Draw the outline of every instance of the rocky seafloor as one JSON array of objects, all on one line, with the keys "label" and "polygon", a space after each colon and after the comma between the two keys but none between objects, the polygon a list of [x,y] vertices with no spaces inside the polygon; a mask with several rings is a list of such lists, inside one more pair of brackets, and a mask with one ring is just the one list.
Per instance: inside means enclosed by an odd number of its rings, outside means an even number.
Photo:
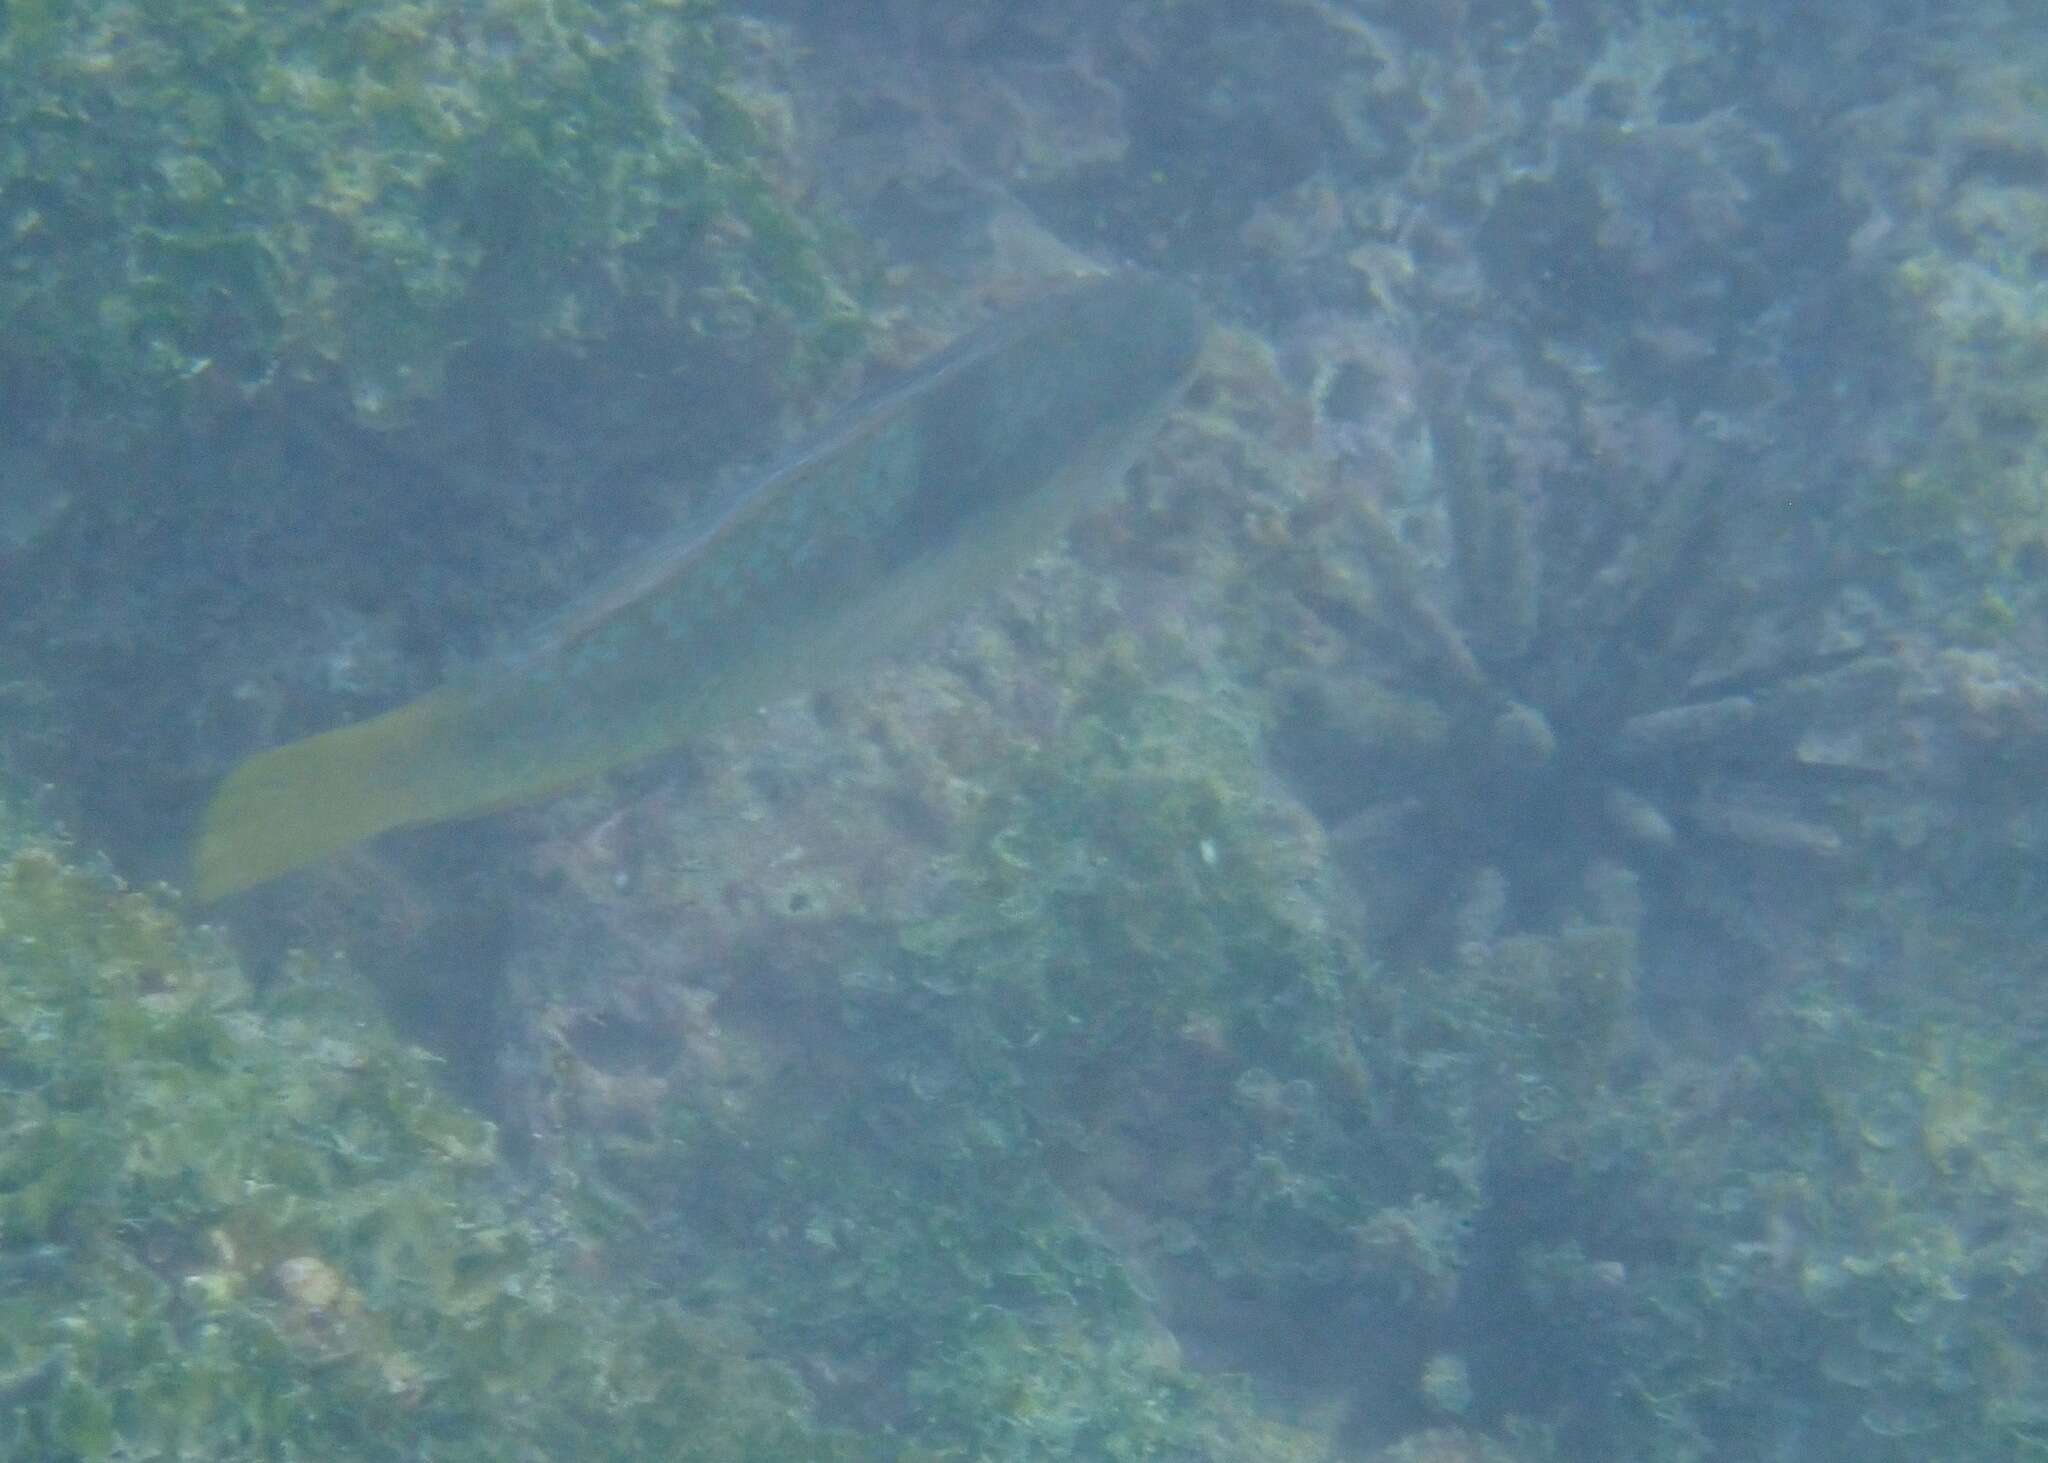
[{"label": "rocky seafloor", "polygon": [[[408,1429],[456,1457],[563,1456],[583,1416],[624,1456],[980,1458],[2013,1458],[2048,1437],[2038,931],[2048,704],[2039,595],[2048,34],[2022,11],[1535,4],[810,5],[790,0],[645,29],[530,32],[485,13],[407,12],[448,78],[518,45],[555,58],[564,89],[715,48],[716,95],[604,119],[723,200],[661,247],[697,250],[664,315],[647,303],[661,231],[561,234],[575,284],[481,349],[451,349],[399,410],[352,351],[261,326],[236,275],[195,292],[235,381],[173,370],[172,425],[110,434],[115,374],[72,362],[63,398],[13,420],[0,551],[7,764],[131,881],[175,875],[182,816],[210,777],[258,745],[392,703],[567,592],[739,454],[1082,260],[1184,278],[1219,320],[1195,383],[1116,498],[910,660],[531,810],[393,837],[212,912],[236,953],[172,932],[176,895],[113,897],[24,830],[9,847],[0,1088],[19,1159],[0,1178],[0,1297],[43,1319],[0,1340],[0,1400],[16,1439],[58,1458],[207,1444],[210,1456],[406,1456]],[[485,300],[507,258],[484,213],[433,213],[467,175],[457,165],[419,204]],[[259,1141],[229,1121],[266,1103],[161,1097],[163,1075],[276,1098]],[[43,200],[17,251],[70,218],[16,162],[8,197]],[[78,1078],[38,1032],[86,1030],[103,1061]],[[561,203],[631,218],[624,172]],[[213,195],[185,162],[159,176],[189,214]],[[371,270],[397,246],[377,232],[329,268]],[[617,1344],[575,1358],[560,1330],[600,1324]],[[718,141],[702,174],[664,115]],[[389,1435],[337,1402],[384,1391]],[[67,1008],[52,943],[94,991]]]}]

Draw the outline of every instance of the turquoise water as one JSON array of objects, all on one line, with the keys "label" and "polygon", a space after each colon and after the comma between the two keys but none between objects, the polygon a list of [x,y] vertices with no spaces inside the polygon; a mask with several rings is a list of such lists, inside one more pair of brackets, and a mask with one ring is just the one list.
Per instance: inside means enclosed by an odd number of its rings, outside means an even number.
[{"label": "turquoise water", "polygon": [[[1570,4],[1207,4],[515,6],[488,1],[333,11],[42,5],[0,21],[5,332],[0,370],[0,1455],[10,1458],[2011,1459],[2043,1449],[2041,877],[2048,372],[2048,35],[2025,7]],[[557,613],[666,533],[682,538],[808,431],[978,325],[1092,270],[1168,277],[1218,322],[1186,395],[1048,555],[964,594],[948,622],[818,695],[790,698],[531,808],[398,832],[205,911],[177,887],[206,791],[245,756],[401,705]]]}]

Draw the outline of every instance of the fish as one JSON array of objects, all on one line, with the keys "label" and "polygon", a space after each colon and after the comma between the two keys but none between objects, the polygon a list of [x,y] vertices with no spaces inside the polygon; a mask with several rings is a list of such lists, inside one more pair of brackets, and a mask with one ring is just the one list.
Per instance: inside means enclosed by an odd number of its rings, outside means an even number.
[{"label": "fish", "polygon": [[228,771],[201,810],[191,848],[189,888],[208,905],[398,828],[487,813],[531,802],[602,772],[645,759],[781,700],[841,684],[876,657],[901,652],[1057,541],[1080,510],[1105,497],[1191,379],[1208,324],[1193,294],[1163,278],[1127,271],[1064,287],[967,335],[826,425],[701,522],[658,541],[516,645],[391,711],[255,754]]}]

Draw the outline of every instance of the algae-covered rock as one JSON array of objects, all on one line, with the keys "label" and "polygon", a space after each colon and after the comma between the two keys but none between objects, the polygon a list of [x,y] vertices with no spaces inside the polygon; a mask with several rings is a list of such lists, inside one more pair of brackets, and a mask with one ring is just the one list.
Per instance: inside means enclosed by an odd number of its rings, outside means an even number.
[{"label": "algae-covered rock", "polygon": [[2034,16],[1991,12],[1920,52],[1909,78],[1853,116],[1857,147],[1844,186],[1866,215],[1855,237],[1857,262],[1880,276],[1891,299],[1901,362],[1914,373],[1887,435],[1914,447],[1890,464],[1890,529],[1902,553],[1947,593],[1943,608],[1951,631],[1981,639],[2009,634],[2017,617],[2038,617],[2037,569],[2048,544],[2048,384],[2048,288],[2040,267],[2042,240],[2048,229],[2048,112],[2048,49]]},{"label": "algae-covered rock", "polygon": [[163,841],[199,784],[240,753],[416,688],[566,601],[636,541],[717,494],[714,472],[742,451],[762,451],[800,384],[807,400],[861,334],[841,268],[852,249],[801,202],[809,185],[716,4],[455,3],[283,6],[90,0],[11,7],[0,30],[0,397],[0,681],[34,680],[56,714],[46,741],[12,725],[1,738],[9,764],[78,793],[66,812],[129,871],[172,876]]},{"label": "algae-covered rock", "polygon": [[9,247],[0,303],[10,328],[0,367],[47,408],[129,423],[156,419],[156,389],[187,381],[218,400],[256,394],[275,381],[340,379],[364,420],[385,422],[439,387],[445,362],[480,335],[514,345],[605,336],[631,311],[665,310],[710,333],[744,332],[775,316],[822,341],[835,318],[808,225],[778,197],[750,110],[724,69],[708,3],[638,7],[423,4],[281,7],[96,2],[18,7],[0,30],[0,203]]},{"label": "algae-covered rock", "polygon": [[2043,1018],[2033,937],[1997,944],[1900,890],[1873,919],[1911,975],[1889,991],[1814,985],[1771,1003],[1751,1052],[1719,1067],[1671,1061],[1645,1086],[1591,1118],[1588,1149],[1566,1178],[1558,1202],[1576,1217],[1567,1236],[1531,1236],[1517,1260],[1548,1355],[1575,1379],[1578,1403],[1561,1425],[1577,1456],[1683,1459],[1759,1455],[1796,1437],[1801,1456],[1818,1460],[2002,1459],[2025,1455],[2048,1424],[2048,1392],[2040,1372],[2041,1283],[2048,1256],[2037,1219],[2048,1196],[2048,1147],[2038,1118],[2048,1092],[2038,1051]]},{"label": "algae-covered rock", "polygon": [[0,1380],[0,1452],[14,1459],[240,1458],[831,1458],[847,1455],[808,1421],[805,1394],[786,1373],[748,1361],[744,1341],[673,1309],[621,1299],[571,1217],[523,1209],[496,1158],[493,1129],[437,1090],[430,1058],[395,1042],[338,971],[303,965],[258,1003],[217,941],[182,928],[161,901],[67,864],[65,851],[9,822],[0,833]]},{"label": "algae-covered rock", "polygon": [[[715,819],[656,796],[554,853],[564,876],[533,918],[512,972],[526,1040],[516,1059],[520,1123],[562,1180],[614,1198],[619,1248],[643,1257],[655,1285],[729,1300],[770,1352],[801,1368],[831,1416],[886,1428],[944,1455],[1058,1458],[1077,1452],[1265,1457],[1296,1444],[1312,1410],[1364,1441],[1440,1416],[1445,1389],[1422,1386],[1433,1357],[1463,1349],[1461,1313],[1487,1208],[1523,1200],[1522,1171],[1579,1151],[1577,1133],[1629,1046],[1634,945],[1619,928],[1476,944],[1453,969],[1384,980],[1357,947],[1313,820],[1257,762],[1256,718],[1227,695],[1205,702],[1143,688],[1123,648],[1075,686],[1076,704],[1043,744],[955,744],[976,785],[946,839],[912,840],[865,814],[875,770],[846,755],[755,786],[780,812],[764,820],[722,770],[707,775]],[[1537,1399],[1503,1384],[1490,1356],[1470,1384],[1486,1417]],[[930,744],[900,750],[905,768],[939,756]]]},{"label": "algae-covered rock", "polygon": [[[772,1352],[799,1367],[832,1417],[893,1434],[935,1457],[1291,1458],[1301,1440],[1254,1407],[1240,1384],[1185,1348],[1153,1287],[1154,1227],[1182,1228],[1112,1192],[1176,1170],[1174,1198],[1205,1217],[1211,1202],[1184,1185],[1201,1171],[1247,1174],[1255,1158],[1236,1135],[1270,1130],[1299,1087],[1300,1044],[1340,1046],[1320,1067],[1342,1067],[1343,1034],[1315,1031],[1317,1012],[1342,1021],[1331,932],[1264,859],[1303,873],[1288,844],[1305,828],[1246,781],[1242,732],[1184,705],[1154,702],[1141,726],[1094,716],[1053,746],[982,764],[968,846],[948,849],[866,820],[860,766],[783,767],[785,781],[762,788],[782,806],[784,837],[744,813],[736,790],[713,778],[724,825],[693,841],[697,818],[660,802],[633,809],[613,848],[562,849],[576,859],[513,969],[533,1047],[519,1054],[522,1115],[555,1172],[616,1200],[620,1247],[643,1257],[655,1285],[725,1298]],[[861,868],[845,863],[845,839],[881,841],[900,868]],[[1255,1030],[1260,1010],[1285,1027],[1262,1064]],[[1245,1258],[1246,1268],[1293,1268],[1293,1251]],[[608,868],[631,871],[620,883],[580,876]]]}]

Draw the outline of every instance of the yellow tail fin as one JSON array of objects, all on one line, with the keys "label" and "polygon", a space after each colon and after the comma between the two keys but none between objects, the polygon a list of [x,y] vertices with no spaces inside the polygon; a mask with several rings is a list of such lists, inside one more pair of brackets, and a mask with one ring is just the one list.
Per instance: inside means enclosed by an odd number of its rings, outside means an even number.
[{"label": "yellow tail fin", "polygon": [[390,828],[450,815],[445,801],[455,789],[437,779],[436,734],[464,710],[465,696],[444,689],[370,720],[333,730],[253,756],[225,777],[202,812],[193,853],[193,889],[199,901],[210,902],[298,868]]}]

